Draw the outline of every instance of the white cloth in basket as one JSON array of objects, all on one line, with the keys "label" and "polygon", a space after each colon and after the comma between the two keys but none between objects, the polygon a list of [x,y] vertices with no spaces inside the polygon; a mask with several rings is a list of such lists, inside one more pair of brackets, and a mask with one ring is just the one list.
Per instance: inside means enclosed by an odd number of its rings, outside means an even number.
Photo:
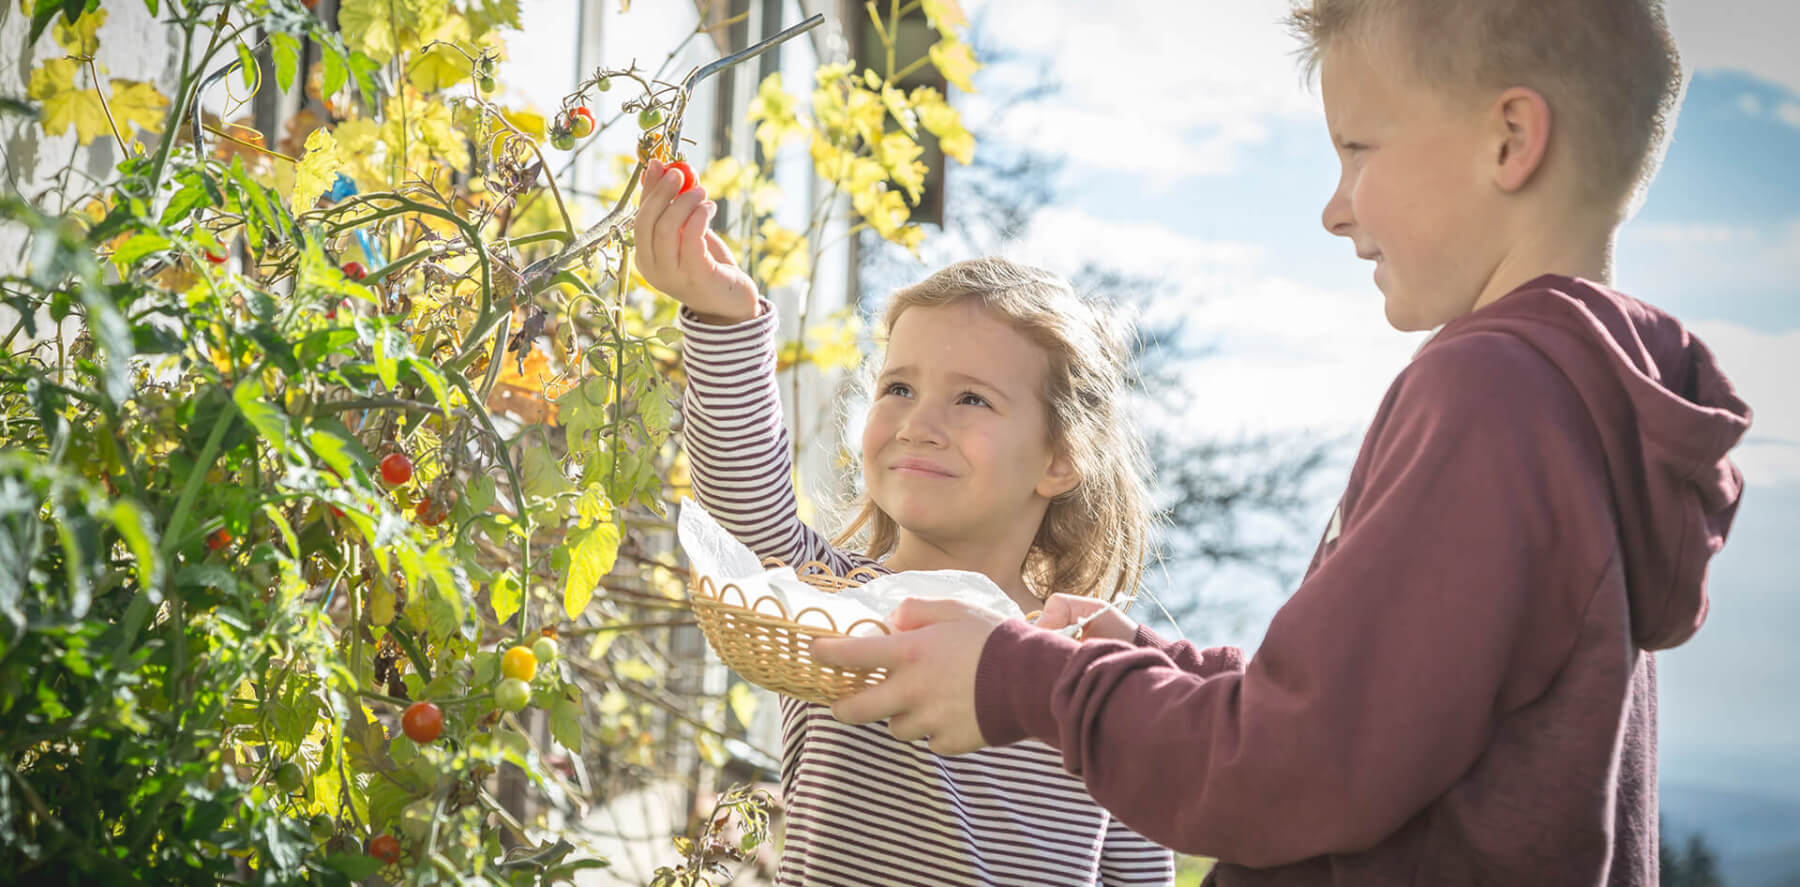
[{"label": "white cloth in basket", "polygon": [[[681,500],[678,518],[678,538],[696,572],[711,579],[716,589],[730,583],[742,590],[751,606],[761,597],[771,597],[783,605],[791,618],[810,607],[829,615],[840,632],[860,620],[883,621],[906,597],[951,598],[1008,616],[1018,614],[1017,606],[990,578],[977,572],[952,570],[895,572],[835,593],[818,590],[800,580],[792,567],[765,569],[753,552],[730,534],[697,503],[686,497]],[[810,612],[796,620],[804,625],[827,628],[827,621],[817,612]],[[879,634],[877,627],[865,623],[848,633],[855,635]],[[776,615],[765,605],[761,612]]]}]

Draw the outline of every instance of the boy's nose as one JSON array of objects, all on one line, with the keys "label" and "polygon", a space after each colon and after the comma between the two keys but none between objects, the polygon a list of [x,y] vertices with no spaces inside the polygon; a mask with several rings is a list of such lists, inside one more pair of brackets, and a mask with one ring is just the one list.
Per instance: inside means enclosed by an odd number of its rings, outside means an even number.
[{"label": "boy's nose", "polygon": [[1353,217],[1349,210],[1349,202],[1341,187],[1333,193],[1324,207],[1321,218],[1323,227],[1331,234],[1350,238],[1353,225]]}]

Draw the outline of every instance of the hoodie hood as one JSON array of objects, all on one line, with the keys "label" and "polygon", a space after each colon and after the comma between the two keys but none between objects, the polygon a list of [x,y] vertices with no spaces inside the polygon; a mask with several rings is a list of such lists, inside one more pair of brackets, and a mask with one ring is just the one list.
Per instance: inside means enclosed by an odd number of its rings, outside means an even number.
[{"label": "hoodie hood", "polygon": [[1551,275],[1535,279],[1484,308],[1449,323],[1435,339],[1479,331],[1508,333],[1528,341],[1563,373],[1585,403],[1605,453],[1629,598],[1634,643],[1648,651],[1682,644],[1698,630],[1708,609],[1705,578],[1708,561],[1723,545],[1743,490],[1741,473],[1725,456],[1750,426],[1751,410],[1737,394],[1706,346],[1669,315],[1642,302],[1587,280]]}]

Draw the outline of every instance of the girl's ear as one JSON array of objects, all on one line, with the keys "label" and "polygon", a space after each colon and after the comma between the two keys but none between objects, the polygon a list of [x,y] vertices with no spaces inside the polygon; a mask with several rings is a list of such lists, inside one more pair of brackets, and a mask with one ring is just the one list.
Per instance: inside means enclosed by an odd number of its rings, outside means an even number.
[{"label": "girl's ear", "polygon": [[1067,454],[1058,450],[1053,457],[1036,487],[1036,493],[1047,499],[1052,499],[1075,488],[1080,479],[1072,461]]}]

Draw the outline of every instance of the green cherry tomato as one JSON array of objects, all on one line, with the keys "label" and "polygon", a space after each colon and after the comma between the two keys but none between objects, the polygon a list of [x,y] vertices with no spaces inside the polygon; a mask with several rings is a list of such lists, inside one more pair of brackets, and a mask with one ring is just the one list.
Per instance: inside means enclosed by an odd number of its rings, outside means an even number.
[{"label": "green cherry tomato", "polygon": [[494,78],[490,76],[483,76],[478,79],[478,87],[481,92],[485,94],[491,94],[496,90],[497,84]]},{"label": "green cherry tomato", "polygon": [[657,126],[663,121],[663,113],[660,107],[650,106],[639,112],[638,121],[641,129],[648,130]]},{"label": "green cherry tomato", "polygon": [[314,839],[322,841],[334,834],[336,830],[336,822],[329,814],[319,813],[310,818],[309,826]]},{"label": "green cherry tomato", "polygon": [[292,794],[300,790],[304,782],[304,773],[298,765],[290,761],[282,764],[277,768],[274,774],[274,780],[277,787],[285,793]]},{"label": "green cherry tomato", "polygon": [[541,664],[547,664],[555,661],[559,652],[557,640],[546,636],[537,639],[533,644],[531,650],[536,660]]},{"label": "green cherry tomato", "polygon": [[420,799],[411,803],[401,813],[401,828],[413,841],[423,841],[427,839],[435,810],[432,801]]},{"label": "green cherry tomato", "polygon": [[595,86],[596,90],[600,92],[605,92],[611,89],[612,84],[609,76],[602,76],[596,81]]},{"label": "green cherry tomato", "polygon": [[497,706],[503,710],[510,712],[517,712],[523,710],[528,704],[530,700],[530,687],[525,681],[515,678],[506,678],[500,682],[495,691],[495,701]]},{"label": "green cherry tomato", "polygon": [[573,150],[576,143],[575,137],[570,132],[563,130],[557,130],[551,133],[551,143],[556,149],[566,151]]}]

